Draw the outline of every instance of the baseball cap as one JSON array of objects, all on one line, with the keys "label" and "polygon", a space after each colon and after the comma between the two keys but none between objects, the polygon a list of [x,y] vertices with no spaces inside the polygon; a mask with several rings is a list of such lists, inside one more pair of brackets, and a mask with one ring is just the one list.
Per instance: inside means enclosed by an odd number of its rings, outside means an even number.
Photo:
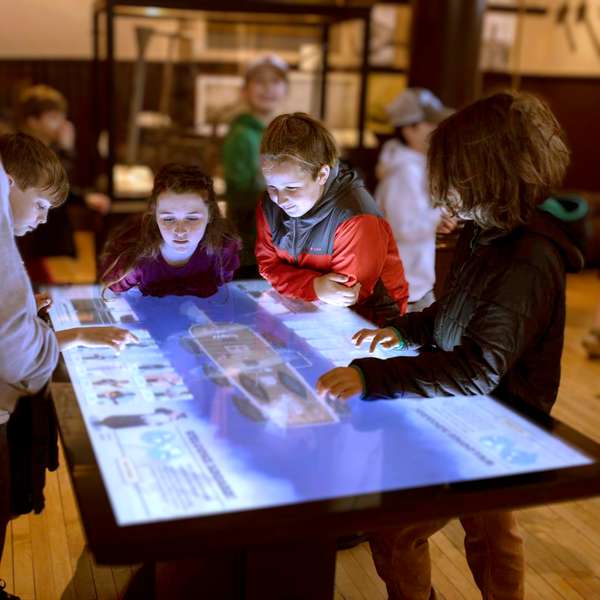
[{"label": "baseball cap", "polygon": [[401,93],[386,107],[386,111],[391,122],[395,127],[400,127],[425,121],[437,124],[452,114],[453,110],[444,106],[440,100],[429,90],[422,88],[408,88]]},{"label": "baseball cap", "polygon": [[283,80],[288,81],[288,76],[289,66],[285,60],[275,54],[267,54],[269,55],[264,55],[254,60],[247,64],[244,75],[244,78],[247,83],[261,68],[270,68],[276,72]]}]

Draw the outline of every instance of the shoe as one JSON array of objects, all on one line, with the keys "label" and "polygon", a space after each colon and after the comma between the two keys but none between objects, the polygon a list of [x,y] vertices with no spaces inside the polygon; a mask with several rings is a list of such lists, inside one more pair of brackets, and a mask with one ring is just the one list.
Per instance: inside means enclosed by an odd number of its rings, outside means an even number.
[{"label": "shoe", "polygon": [[5,591],[6,583],[5,581],[0,579],[0,600],[22,600],[18,596],[11,594]]},{"label": "shoe", "polygon": [[367,541],[368,541],[368,536],[363,532],[357,532],[357,533],[345,536],[342,536],[337,539],[337,550],[344,550],[352,548],[357,546]]}]

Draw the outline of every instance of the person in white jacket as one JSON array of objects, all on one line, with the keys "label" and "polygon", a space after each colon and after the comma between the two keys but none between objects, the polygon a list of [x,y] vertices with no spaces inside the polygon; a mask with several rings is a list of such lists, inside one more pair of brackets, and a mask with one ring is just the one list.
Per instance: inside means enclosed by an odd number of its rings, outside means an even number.
[{"label": "person in white jacket", "polygon": [[449,232],[454,226],[452,220],[444,216],[439,210],[432,207],[426,183],[426,157],[428,136],[439,122],[451,114],[452,110],[444,107],[440,100],[428,90],[416,88],[407,88],[387,108],[388,117],[396,130],[396,136],[384,144],[377,165],[377,176],[380,181],[375,192],[375,199],[392,228],[409,286],[409,311],[420,311],[434,302],[436,231]]}]

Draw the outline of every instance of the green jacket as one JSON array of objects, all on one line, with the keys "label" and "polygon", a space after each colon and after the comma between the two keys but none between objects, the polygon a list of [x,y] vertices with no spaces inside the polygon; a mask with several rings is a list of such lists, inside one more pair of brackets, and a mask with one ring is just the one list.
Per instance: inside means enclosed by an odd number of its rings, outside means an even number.
[{"label": "green jacket", "polygon": [[231,124],[229,132],[225,138],[222,150],[222,158],[227,192],[227,196],[230,202],[238,204],[255,204],[259,195],[265,188],[260,169],[260,144],[262,135],[265,129],[265,125],[251,114],[245,113],[235,118]]}]

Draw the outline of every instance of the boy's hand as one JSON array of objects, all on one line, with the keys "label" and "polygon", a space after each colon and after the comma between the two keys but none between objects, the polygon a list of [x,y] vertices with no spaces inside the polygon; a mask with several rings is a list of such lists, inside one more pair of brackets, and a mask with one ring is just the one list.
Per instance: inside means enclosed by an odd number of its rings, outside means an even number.
[{"label": "boy's hand", "polygon": [[316,389],[318,394],[323,397],[327,396],[344,400],[359,393],[364,393],[364,386],[360,374],[355,368],[349,367],[340,367],[332,370],[321,376],[317,382]]},{"label": "boy's hand", "polygon": [[68,329],[57,333],[59,344],[61,350],[78,346],[91,347],[109,347],[119,353],[125,344],[139,342],[138,338],[128,330],[110,326],[100,326],[98,327],[85,327]]},{"label": "boy's hand", "polygon": [[52,300],[50,296],[45,293],[35,293],[36,308],[37,312],[43,311],[45,312],[52,304]]},{"label": "boy's hand", "polygon": [[75,149],[75,136],[76,138],[75,127],[71,121],[65,120],[61,125],[57,133],[57,142],[60,147],[64,150],[71,152]]},{"label": "boy's hand", "polygon": [[106,195],[102,193],[95,192],[85,193],[85,203],[87,207],[98,212],[103,215],[105,215],[109,212],[111,204],[111,199]]},{"label": "boy's hand", "polygon": [[348,275],[333,273],[328,273],[324,275],[316,278],[313,282],[314,290],[319,300],[333,305],[345,307],[352,306],[358,299],[361,287],[360,281],[350,288],[342,284],[348,281]]},{"label": "boy's hand", "polygon": [[401,344],[402,340],[398,335],[397,331],[391,327],[380,329],[361,329],[353,335],[352,339],[356,346],[360,346],[364,341],[371,341],[369,352],[372,353],[376,348],[378,344],[387,349],[393,348]]}]

